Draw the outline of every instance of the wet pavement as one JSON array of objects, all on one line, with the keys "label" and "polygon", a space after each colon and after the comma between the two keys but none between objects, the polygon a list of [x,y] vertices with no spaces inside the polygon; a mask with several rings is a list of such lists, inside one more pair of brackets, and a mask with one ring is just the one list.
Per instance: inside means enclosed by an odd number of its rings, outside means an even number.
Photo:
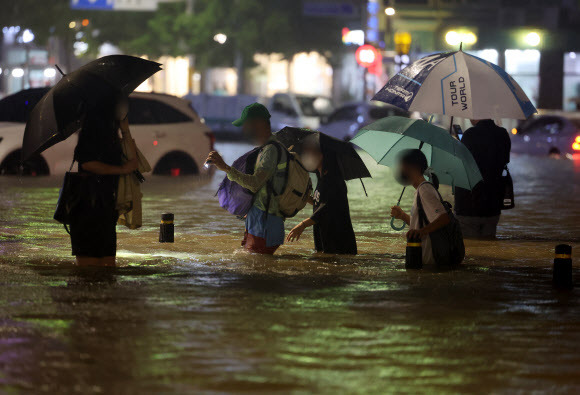
[{"label": "wet pavement", "polygon": [[[404,239],[388,227],[388,212],[400,192],[388,169],[367,161],[374,179],[364,181],[370,197],[366,198],[358,181],[349,182],[349,196],[360,255],[353,258],[314,254],[310,230],[298,244],[283,246],[274,258],[249,255],[238,249],[244,225],[218,207],[214,194],[222,175],[210,179],[149,177],[144,187],[144,229],[119,232],[119,269],[84,269],[73,267],[69,239],[61,226],[51,220],[61,178],[0,178],[0,271],[0,392],[95,393],[309,393],[491,393],[533,392],[572,393],[580,392],[580,289],[567,292],[551,289],[551,266],[554,245],[565,242],[580,250],[580,162],[521,156],[513,158],[510,169],[515,181],[517,209],[505,212],[499,227],[499,241],[467,241],[467,262],[461,270],[439,273],[429,270],[406,272],[404,268]],[[157,243],[160,213],[175,212],[176,243]],[[249,147],[230,143],[219,147],[230,161]],[[306,216],[306,212],[288,221],[287,230]],[[413,192],[408,191],[404,200],[408,209]],[[575,279],[580,283],[580,273],[576,262]]]}]

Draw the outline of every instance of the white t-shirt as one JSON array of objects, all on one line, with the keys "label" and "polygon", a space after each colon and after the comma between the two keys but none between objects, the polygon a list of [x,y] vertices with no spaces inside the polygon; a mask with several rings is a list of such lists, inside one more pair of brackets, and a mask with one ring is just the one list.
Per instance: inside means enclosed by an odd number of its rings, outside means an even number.
[{"label": "white t-shirt", "polygon": [[[417,206],[417,196],[420,195],[423,209],[430,224],[438,218],[438,217],[446,212],[445,208],[441,202],[438,193],[432,184],[426,181],[419,185],[415,193],[413,204],[410,217],[410,229],[420,229],[420,223],[419,214]],[[423,264],[434,264],[434,258],[432,254],[431,242],[428,235],[422,238],[422,256]]]}]

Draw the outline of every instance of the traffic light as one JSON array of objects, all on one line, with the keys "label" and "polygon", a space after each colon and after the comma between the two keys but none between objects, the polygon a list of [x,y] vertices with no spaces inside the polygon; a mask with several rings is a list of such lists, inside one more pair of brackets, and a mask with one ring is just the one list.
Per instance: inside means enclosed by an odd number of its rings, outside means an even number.
[{"label": "traffic light", "polygon": [[395,49],[398,55],[408,55],[410,51],[410,48],[412,40],[411,34],[406,32],[398,32],[394,34]]}]

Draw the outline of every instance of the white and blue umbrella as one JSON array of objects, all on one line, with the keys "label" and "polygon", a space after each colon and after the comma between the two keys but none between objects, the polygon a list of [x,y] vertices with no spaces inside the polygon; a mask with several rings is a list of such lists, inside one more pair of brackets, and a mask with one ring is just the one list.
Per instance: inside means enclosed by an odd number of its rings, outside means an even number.
[{"label": "white and blue umbrella", "polygon": [[500,67],[483,59],[461,51],[435,54],[423,58],[409,65],[389,80],[387,84],[372,98],[393,105],[408,111],[417,111],[471,119],[498,119],[503,118],[526,119],[537,110],[514,79]]}]

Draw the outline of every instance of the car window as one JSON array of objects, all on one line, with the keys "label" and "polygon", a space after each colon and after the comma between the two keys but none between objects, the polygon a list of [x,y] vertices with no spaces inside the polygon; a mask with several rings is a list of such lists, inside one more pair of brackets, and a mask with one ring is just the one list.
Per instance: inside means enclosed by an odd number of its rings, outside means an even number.
[{"label": "car window", "polygon": [[153,106],[155,102],[152,100],[139,98],[135,98],[129,97],[129,108],[128,119],[130,124],[137,125],[141,124],[143,125],[152,124],[156,124],[160,123],[156,117]]},{"label": "car window", "polygon": [[346,121],[354,121],[358,118],[357,106],[346,106],[339,109],[332,114],[329,118],[329,122]]},{"label": "car window", "polygon": [[332,112],[333,108],[332,102],[327,98],[323,97],[309,96],[297,96],[296,99],[301,109],[302,113],[306,116],[323,116],[328,115]]},{"label": "car window", "polygon": [[282,95],[277,95],[279,96],[275,96],[273,102],[272,107],[273,111],[280,112],[290,115],[296,115],[296,113],[291,102],[289,97]]},{"label": "car window", "polygon": [[31,88],[6,97],[0,100],[0,122],[9,122],[26,123],[33,108],[49,90],[50,88]]},{"label": "car window", "polygon": [[532,119],[524,122],[521,127],[518,128],[518,132],[520,135],[533,134],[559,134],[561,130],[565,128],[566,126],[565,120],[561,118],[553,116],[545,116]]},{"label": "car window", "polygon": [[176,123],[192,122],[193,120],[191,117],[183,113],[177,109],[163,102],[154,100],[151,104],[152,107],[157,120],[161,123],[165,124]]},{"label": "car window", "polygon": [[144,125],[149,124],[164,124],[188,122],[193,122],[192,118],[178,110],[160,101],[152,99],[134,98],[130,98],[129,121],[130,124],[140,124]]}]

